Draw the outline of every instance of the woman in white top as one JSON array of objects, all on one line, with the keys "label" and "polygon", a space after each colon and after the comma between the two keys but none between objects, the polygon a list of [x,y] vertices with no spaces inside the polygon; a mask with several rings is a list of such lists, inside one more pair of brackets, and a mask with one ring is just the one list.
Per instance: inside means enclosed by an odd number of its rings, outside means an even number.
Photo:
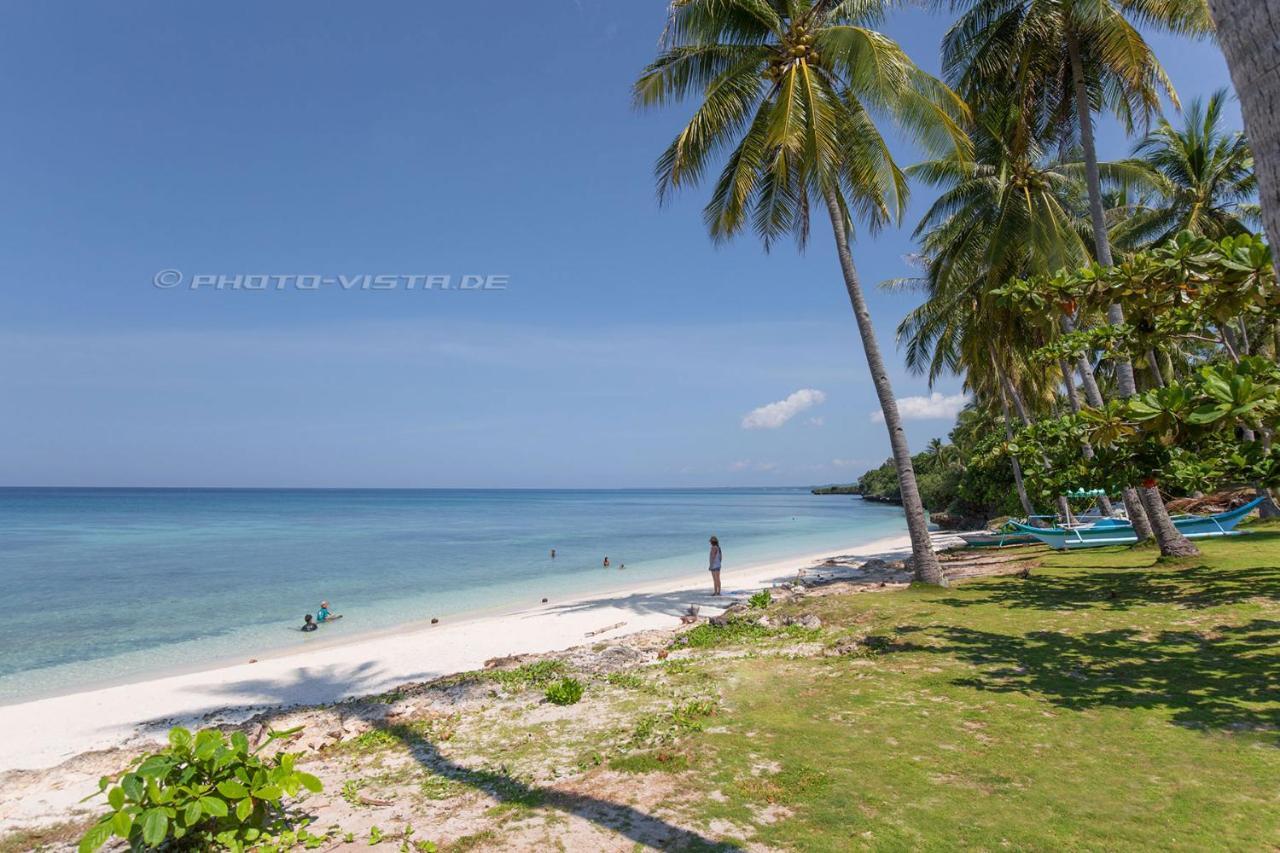
[{"label": "woman in white top", "polygon": [[710,541],[709,570],[712,576],[714,587],[713,595],[717,596],[721,596],[721,576],[722,554],[717,536],[710,536]]}]

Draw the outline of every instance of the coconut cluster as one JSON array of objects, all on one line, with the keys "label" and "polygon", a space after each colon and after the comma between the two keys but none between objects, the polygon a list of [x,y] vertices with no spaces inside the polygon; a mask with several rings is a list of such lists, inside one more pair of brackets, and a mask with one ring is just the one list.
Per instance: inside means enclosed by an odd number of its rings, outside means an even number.
[{"label": "coconut cluster", "polygon": [[766,72],[766,76],[775,82],[779,80],[793,64],[800,62],[815,64],[819,58],[815,46],[816,37],[805,26],[797,24],[787,33],[779,47]]}]

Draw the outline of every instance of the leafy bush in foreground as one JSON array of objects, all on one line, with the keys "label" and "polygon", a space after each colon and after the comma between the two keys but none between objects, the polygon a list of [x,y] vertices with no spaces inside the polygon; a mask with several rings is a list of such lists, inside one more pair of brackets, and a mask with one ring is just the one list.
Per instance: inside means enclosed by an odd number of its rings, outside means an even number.
[{"label": "leafy bush in foreground", "polygon": [[561,705],[569,705],[576,704],[581,698],[583,694],[583,685],[575,678],[565,678],[547,687],[545,694],[546,699],[554,704]]},{"label": "leafy bush in foreground", "polygon": [[[218,848],[240,851],[285,827],[283,798],[297,795],[300,790],[321,791],[321,783],[315,776],[294,769],[296,756],[285,752],[266,760],[250,749],[247,737],[238,731],[228,739],[219,731],[207,728],[194,735],[185,728],[174,727],[169,733],[169,748],[143,757],[113,785],[107,776],[99,780],[100,793],[104,793],[111,808],[85,835],[78,846],[81,853],[97,850],[114,835],[127,840],[133,849],[156,847],[167,841],[181,847]],[[293,735],[298,729],[269,733],[272,740]]]},{"label": "leafy bush in foreground", "polygon": [[751,608],[766,608],[772,601],[772,597],[771,593],[768,589],[764,589],[752,595],[748,600],[748,603]]}]

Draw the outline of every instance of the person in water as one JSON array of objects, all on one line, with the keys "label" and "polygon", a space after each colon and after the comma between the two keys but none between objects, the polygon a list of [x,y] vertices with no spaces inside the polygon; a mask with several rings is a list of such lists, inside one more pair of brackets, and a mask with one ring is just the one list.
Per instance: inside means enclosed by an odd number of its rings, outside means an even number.
[{"label": "person in water", "polygon": [[721,549],[717,537],[713,535],[710,539],[709,570],[712,576],[714,589],[713,596],[721,596],[721,577],[722,555]]},{"label": "person in water", "polygon": [[331,621],[342,618],[342,614],[333,614],[329,609],[329,603],[323,600],[317,613],[317,621],[323,623],[327,621]]},{"label": "person in water", "polygon": [[610,563],[609,558],[605,555],[603,562],[603,567],[609,567]]},{"label": "person in water", "polygon": [[556,556],[556,549],[552,548],[550,551],[550,556],[553,560]]},{"label": "person in water", "polygon": [[300,630],[304,632],[311,632],[317,630],[318,626],[314,620],[312,614],[309,613],[304,616],[304,624]]}]

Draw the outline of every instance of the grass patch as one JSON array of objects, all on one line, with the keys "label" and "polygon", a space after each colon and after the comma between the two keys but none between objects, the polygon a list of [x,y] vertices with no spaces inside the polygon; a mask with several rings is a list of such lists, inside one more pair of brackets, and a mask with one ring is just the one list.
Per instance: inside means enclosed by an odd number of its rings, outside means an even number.
[{"label": "grass patch", "polygon": [[700,731],[705,728],[707,720],[717,713],[718,703],[713,700],[703,699],[686,702],[668,710],[645,714],[637,719],[631,737],[632,743],[648,745],[668,744],[689,733]]},{"label": "grass patch", "polygon": [[606,675],[606,682],[613,686],[629,690],[646,691],[652,688],[647,681],[634,673],[624,672],[613,672]]},{"label": "grass patch", "polygon": [[621,772],[639,774],[657,772],[679,773],[688,769],[690,765],[688,756],[682,752],[663,750],[652,750],[632,753],[614,757],[609,762],[609,768]]},{"label": "grass patch", "polygon": [[[1271,849],[1280,833],[1274,782],[1280,775],[1280,534],[1270,531],[1230,540],[1201,540],[1202,558],[1161,563],[1156,552],[1124,548],[1046,554],[1030,578],[981,578],[946,589],[922,587],[876,596],[824,596],[804,603],[838,634],[862,637],[866,655],[801,658],[754,657],[718,661],[724,706],[714,730],[688,731],[681,749],[715,759],[701,763],[697,783],[724,796],[698,802],[702,819],[724,818],[757,827],[756,844],[800,850],[873,849]],[[762,808],[785,807],[785,820],[763,820]]]},{"label": "grass patch", "polygon": [[510,669],[487,671],[486,677],[509,691],[545,688],[553,682],[566,676],[568,671],[564,662],[557,660],[543,660]]}]

